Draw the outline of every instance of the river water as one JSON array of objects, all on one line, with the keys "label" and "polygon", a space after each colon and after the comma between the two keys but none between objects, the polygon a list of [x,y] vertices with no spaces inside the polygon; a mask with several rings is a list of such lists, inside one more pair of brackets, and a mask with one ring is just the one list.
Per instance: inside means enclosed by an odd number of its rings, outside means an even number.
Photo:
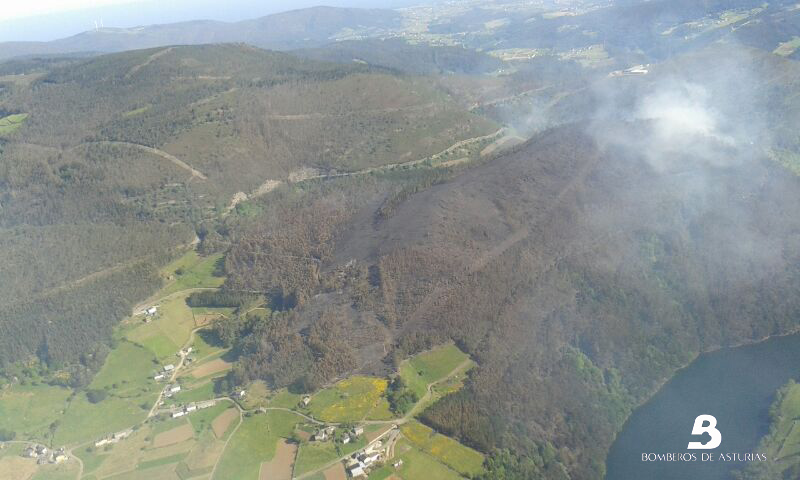
[{"label": "river water", "polygon": [[[790,379],[800,377],[800,334],[770,339],[754,345],[725,349],[700,356],[689,366],[678,373],[647,403],[634,411],[618,436],[608,455],[606,480],[729,480],[731,471],[742,467],[744,463],[733,461],[720,461],[719,456],[726,453],[756,453],[759,441],[767,433],[769,425],[769,409],[774,399],[775,392]],[[717,417],[717,428],[722,434],[722,443],[715,450],[687,450],[687,444],[691,441],[707,442],[710,438],[707,434],[700,436],[691,436],[694,419],[703,413]],[[697,460],[692,462],[642,461],[642,453],[687,453],[694,452]],[[714,461],[702,461],[701,453],[710,454]]]}]

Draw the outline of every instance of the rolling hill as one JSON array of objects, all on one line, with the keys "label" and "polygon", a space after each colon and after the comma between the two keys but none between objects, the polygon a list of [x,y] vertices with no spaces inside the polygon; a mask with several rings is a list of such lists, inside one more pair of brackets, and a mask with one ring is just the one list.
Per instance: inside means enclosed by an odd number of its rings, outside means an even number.
[{"label": "rolling hill", "polygon": [[336,34],[347,32],[368,32],[399,27],[401,15],[391,10],[369,9],[355,9],[328,7],[314,7],[270,15],[262,18],[231,23],[215,21],[195,21],[127,28],[104,28],[49,42],[10,42],[0,43],[0,60],[19,56],[48,55],[71,53],[106,53],[173,45],[186,45],[216,43],[246,43],[263,48],[282,50],[319,46],[330,42]]},{"label": "rolling hill", "polygon": [[[277,185],[331,172],[340,174],[400,162],[418,160],[446,149],[455,142],[495,132],[497,125],[466,110],[422,77],[400,76],[358,65],[325,63],[240,45],[165,47],[82,59],[24,64],[29,74],[3,77],[0,99],[0,114],[9,124],[0,131],[0,205],[0,231],[6,260],[0,272],[6,286],[0,302],[7,306],[0,322],[5,343],[0,363],[11,362],[34,354],[53,365],[74,361],[84,348],[110,334],[110,327],[161,283],[154,270],[191,242],[202,224],[225,216],[244,195],[264,193]],[[76,341],[68,330],[80,336],[84,328],[94,332]],[[136,248],[117,249],[131,241]],[[97,287],[105,279],[107,289]],[[33,316],[48,322],[32,322]],[[26,329],[27,335],[11,334]]]},{"label": "rolling hill", "polygon": [[[593,85],[594,100],[583,105],[603,105],[604,113],[542,132],[526,143],[479,166],[393,197],[366,199],[354,208],[334,205],[324,196],[295,211],[281,235],[269,227],[241,229],[225,260],[229,287],[271,291],[298,307],[271,328],[244,327],[239,345],[243,356],[233,379],[242,382],[260,378],[276,386],[310,388],[349,371],[384,372],[409,355],[451,340],[479,362],[464,390],[442,399],[422,415],[428,424],[485,452],[495,452],[487,479],[511,470],[520,478],[602,478],[606,452],[631,410],[701,352],[796,330],[800,301],[797,289],[800,223],[794,213],[800,206],[800,182],[787,163],[775,162],[770,150],[787,141],[796,152],[795,135],[772,128],[800,114],[791,97],[797,64],[761,51],[717,45],[670,60],[646,77],[607,78]],[[319,349],[307,332],[328,331],[324,361],[299,361]],[[723,61],[716,73],[702,67],[713,58],[737,63],[739,75],[733,83]],[[292,255],[299,260],[259,260],[253,251]],[[304,259],[319,259],[321,267]]]}]

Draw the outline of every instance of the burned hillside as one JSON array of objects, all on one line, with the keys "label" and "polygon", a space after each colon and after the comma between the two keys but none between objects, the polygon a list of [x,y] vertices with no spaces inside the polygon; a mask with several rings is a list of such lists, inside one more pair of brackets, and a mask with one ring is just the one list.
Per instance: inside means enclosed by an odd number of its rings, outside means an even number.
[{"label": "burned hillside", "polygon": [[[296,374],[282,385],[311,377],[317,385],[355,368],[372,371],[436,344],[453,340],[480,363],[464,390],[434,405],[423,415],[428,423],[485,451],[502,446],[533,460],[539,473],[567,471],[574,478],[594,478],[600,473],[607,448],[630,411],[676,371],[702,351],[793,330],[800,307],[797,288],[800,221],[793,213],[800,207],[800,183],[755,148],[735,147],[706,136],[693,139],[731,160],[722,164],[711,164],[694,155],[673,153],[669,170],[656,169],[647,154],[620,144],[599,145],[589,123],[558,127],[543,133],[508,154],[409,197],[388,217],[376,222],[374,200],[345,216],[323,259],[328,265],[308,292],[332,292],[327,295],[308,295],[296,310],[284,337],[261,334],[270,351],[310,351],[314,323],[333,316],[338,322],[324,321],[326,351],[308,355],[310,362],[293,370]],[[656,121],[608,124],[608,131],[645,139]],[[354,330],[364,318],[375,319],[372,342],[346,342],[338,332]],[[258,363],[262,349],[250,349],[244,361]],[[345,298],[355,310],[330,307]],[[336,271],[346,281],[331,284]],[[355,348],[365,353],[354,361]]]}]

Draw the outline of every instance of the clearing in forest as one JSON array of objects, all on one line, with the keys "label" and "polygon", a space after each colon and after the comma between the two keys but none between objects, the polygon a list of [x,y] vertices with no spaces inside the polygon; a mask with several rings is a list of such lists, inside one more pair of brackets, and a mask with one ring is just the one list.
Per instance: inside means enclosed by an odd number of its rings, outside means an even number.
[{"label": "clearing in forest", "polygon": [[14,114],[6,116],[0,119],[0,134],[8,134],[12,133],[21,127],[23,122],[28,118],[28,114],[23,113],[21,114]]},{"label": "clearing in forest", "polygon": [[440,381],[448,376],[460,365],[469,359],[468,355],[451,343],[416,355],[401,363],[398,371],[408,387],[413,390],[420,398],[427,394],[427,385]]}]

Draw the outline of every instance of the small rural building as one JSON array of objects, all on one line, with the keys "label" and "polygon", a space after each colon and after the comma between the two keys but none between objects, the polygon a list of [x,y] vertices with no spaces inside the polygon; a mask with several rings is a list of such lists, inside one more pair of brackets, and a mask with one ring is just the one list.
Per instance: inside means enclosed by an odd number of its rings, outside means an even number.
[{"label": "small rural building", "polygon": [[395,469],[401,468],[403,464],[403,460],[401,459],[400,459],[392,464]]},{"label": "small rural building", "polygon": [[369,466],[380,460],[381,454],[379,453],[375,453],[367,456],[363,459],[363,463],[367,466]]},{"label": "small rural building", "polygon": [[33,458],[37,456],[35,449],[33,447],[29,447],[24,451],[23,456],[29,458]]},{"label": "small rural building", "polygon": [[167,372],[173,371],[175,367],[173,364],[167,364],[169,365],[165,365],[163,368],[164,371]]},{"label": "small rural building", "polygon": [[148,308],[145,313],[149,316],[152,316],[156,314],[157,312],[157,308],[156,306],[152,306]]},{"label": "small rural building", "polygon": [[69,458],[64,453],[60,453],[54,456],[54,463],[61,463],[67,460]]},{"label": "small rural building", "polygon": [[95,447],[99,447],[104,445],[108,443],[109,441],[109,439],[108,438],[104,438],[95,442]]},{"label": "small rural building", "polygon": [[156,381],[160,381],[164,379],[165,377],[165,375],[163,374],[158,374],[154,376],[154,380]]},{"label": "small rural building", "polygon": [[316,432],[314,436],[312,437],[312,441],[326,441],[327,439],[327,433],[325,430],[321,430],[317,432]]},{"label": "small rural building", "polygon": [[198,402],[194,405],[196,405],[198,409],[202,409],[211,407],[215,405],[217,401],[213,400],[208,400],[204,401]]},{"label": "small rural building", "polygon": [[180,391],[181,390],[181,386],[177,384],[176,384],[169,387],[168,388],[168,392],[171,393],[175,393]]},{"label": "small rural building", "polygon": [[187,413],[192,412],[198,409],[196,405],[189,405],[185,407],[186,414]]},{"label": "small rural building", "polygon": [[311,400],[311,397],[307,395],[302,398],[303,407],[304,406],[308,406]]},{"label": "small rural building", "polygon": [[363,434],[364,432],[364,428],[360,426],[358,426],[353,429],[353,433],[355,436],[359,436]]},{"label": "small rural building", "polygon": [[342,438],[342,443],[344,444],[346,444],[350,443],[351,439],[351,437],[347,434],[345,434]]},{"label": "small rural building", "polygon": [[172,418],[176,418],[184,416],[186,413],[183,411],[177,411],[172,413]]},{"label": "small rural building", "polygon": [[113,434],[112,437],[113,438],[117,440],[125,439],[133,433],[133,429],[127,429]]}]

